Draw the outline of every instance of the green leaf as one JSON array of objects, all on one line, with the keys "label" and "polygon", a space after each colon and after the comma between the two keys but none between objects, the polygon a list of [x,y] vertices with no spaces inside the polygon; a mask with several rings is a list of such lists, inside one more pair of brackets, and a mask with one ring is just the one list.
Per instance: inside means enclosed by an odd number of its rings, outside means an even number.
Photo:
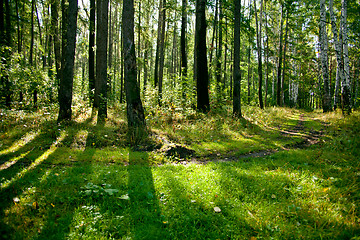
[{"label": "green leaf", "polygon": [[104,191],[110,195],[114,195],[112,194],[116,193],[120,191],[117,189],[105,189]]}]

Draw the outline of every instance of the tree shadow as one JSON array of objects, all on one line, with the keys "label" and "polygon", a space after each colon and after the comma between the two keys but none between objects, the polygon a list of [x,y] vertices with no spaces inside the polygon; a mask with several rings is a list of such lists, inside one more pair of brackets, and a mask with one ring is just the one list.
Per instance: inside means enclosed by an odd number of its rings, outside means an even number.
[{"label": "tree shadow", "polygon": [[166,227],[162,218],[159,202],[154,185],[154,181],[151,168],[149,165],[148,153],[144,152],[134,152],[130,149],[129,154],[128,179],[128,188],[130,200],[131,216],[131,227],[134,239],[166,239],[167,232]]}]

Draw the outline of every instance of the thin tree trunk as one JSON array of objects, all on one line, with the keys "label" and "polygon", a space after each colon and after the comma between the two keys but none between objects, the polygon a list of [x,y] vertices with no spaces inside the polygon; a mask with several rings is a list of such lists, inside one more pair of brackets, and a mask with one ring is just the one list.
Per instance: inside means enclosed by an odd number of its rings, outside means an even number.
[{"label": "thin tree trunk", "polygon": [[162,99],[163,79],[164,62],[165,58],[165,45],[164,40],[165,42],[166,23],[166,0],[161,0],[163,1],[162,18],[160,22],[161,24],[160,46],[159,51],[159,69],[158,84],[159,104],[160,104]]},{"label": "thin tree trunk", "polygon": [[194,65],[194,74],[196,82],[197,94],[197,109],[202,112],[207,112],[210,110],[209,95],[208,89],[209,83],[209,79],[207,61],[206,33],[206,17],[205,13],[206,5],[206,0],[196,0],[196,11],[195,42]]},{"label": "thin tree trunk", "polygon": [[238,118],[242,118],[241,107],[241,98],[240,94],[241,90],[241,83],[240,62],[240,18],[241,4],[240,0],[234,0],[235,5],[234,12],[234,50],[233,71],[233,79],[234,83],[233,92],[233,115]]},{"label": "thin tree trunk", "polygon": [[324,112],[328,112],[332,110],[331,104],[330,93],[329,77],[328,68],[328,43],[326,25],[326,17],[325,4],[325,0],[320,0],[320,30],[319,34],[320,42],[320,54],[322,69],[322,73],[324,86],[323,93],[323,110]]},{"label": "thin tree trunk", "polygon": [[187,62],[186,43],[187,22],[187,0],[182,0],[182,9],[181,28],[180,44],[181,62],[181,71],[182,81],[181,79],[182,87],[182,94],[183,100],[184,102],[186,98],[187,72],[187,67],[188,69]]},{"label": "thin tree trunk", "polygon": [[256,22],[256,28],[257,42],[258,62],[258,67],[259,85],[258,94],[259,100],[259,104],[261,109],[262,109],[264,108],[263,104],[262,91],[262,83],[263,79],[262,66],[262,41],[261,43],[262,37],[262,15],[263,1],[261,0],[260,13],[260,24],[258,24],[258,17],[257,13],[256,0],[254,0],[254,6]]},{"label": "thin tree trunk", "polygon": [[31,3],[31,12],[30,23],[31,27],[30,32],[30,42],[29,59],[29,63],[32,67],[33,63],[33,55],[34,37],[34,18],[35,4],[35,0],[32,0]]},{"label": "thin tree trunk", "polygon": [[90,0],[90,9],[89,30],[89,37],[88,62],[89,60],[88,64],[89,70],[88,68],[89,74],[89,96],[90,106],[92,103],[94,107],[98,107],[94,101],[95,83],[95,23],[96,9],[95,0]]},{"label": "thin tree trunk", "polygon": [[284,106],[285,104],[284,89],[285,75],[286,65],[286,61],[287,43],[288,34],[289,18],[289,10],[287,10],[286,17],[286,21],[285,32],[284,41],[283,58],[283,63],[281,79],[281,105]]},{"label": "thin tree trunk", "polygon": [[69,0],[69,7],[67,12],[63,12],[63,14],[67,14],[68,23],[64,26],[63,26],[66,30],[66,35],[64,52],[63,57],[64,61],[62,72],[62,77],[60,82],[59,99],[59,104],[60,108],[59,110],[58,121],[67,120],[71,120],[72,111],[71,110],[72,99],[73,77],[74,71],[75,49],[76,44],[77,14],[78,5],[77,0]]},{"label": "thin tree trunk", "polygon": [[[141,55],[141,0],[139,0],[138,3],[138,33],[137,35],[138,39],[137,46],[138,50],[137,54],[137,58],[140,59]],[[138,68],[138,75],[137,79],[139,82],[140,83],[141,70],[141,66],[139,63]]]},{"label": "thin tree trunk", "polygon": [[222,10],[223,4],[222,0],[219,0],[219,12],[218,35],[217,54],[216,59],[216,63],[215,74],[216,78],[217,94],[218,96],[216,97],[220,98],[221,94],[220,92],[220,88],[223,89],[221,78],[221,68],[222,48],[222,34],[223,36],[222,29],[222,22],[223,14]]},{"label": "thin tree trunk", "polygon": [[338,106],[340,102],[339,101],[339,89],[340,85],[344,80],[344,67],[342,57],[342,30],[340,27],[340,34],[338,37],[338,33],[337,29],[335,16],[333,10],[333,0],[329,0],[329,7],[331,23],[331,27],[333,35],[334,42],[335,48],[335,52],[337,61],[336,78],[334,96],[334,108],[335,110]]},{"label": "thin tree trunk", "polygon": [[350,74],[349,60],[348,47],[348,40],[347,19],[347,0],[342,0],[341,18],[341,22],[343,45],[343,49],[344,71],[344,78],[342,84],[342,108],[343,114],[347,115],[351,114],[352,109],[351,108],[351,103]]},{"label": "thin tree trunk", "polygon": [[277,79],[277,105],[280,106],[281,106],[282,101],[281,96],[282,89],[281,86],[281,79],[282,61],[282,57],[283,39],[283,31],[284,13],[284,6],[282,3],[281,8],[281,19],[280,26],[279,43],[279,47],[278,60]]},{"label": "thin tree trunk", "polygon": [[51,3],[51,31],[53,35],[54,49],[55,58],[56,78],[56,87],[59,89],[61,74],[61,61],[60,42],[59,34],[58,21],[59,14],[58,11],[58,2],[57,0],[53,0]]},{"label": "thin tree trunk", "polygon": [[268,88],[268,82],[269,68],[269,42],[268,25],[267,19],[266,6],[266,1],[264,5],[265,15],[265,22],[266,46],[266,50],[265,67],[265,89],[264,104],[265,108],[267,106],[267,102]]}]

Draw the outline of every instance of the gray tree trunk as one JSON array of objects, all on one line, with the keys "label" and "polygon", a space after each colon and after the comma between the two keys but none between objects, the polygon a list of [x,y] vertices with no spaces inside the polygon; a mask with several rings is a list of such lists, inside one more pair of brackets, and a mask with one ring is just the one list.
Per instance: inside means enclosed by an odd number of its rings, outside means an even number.
[{"label": "gray tree trunk", "polygon": [[320,48],[320,57],[322,69],[323,82],[324,86],[323,93],[323,110],[324,112],[328,112],[332,110],[331,104],[330,91],[329,77],[328,64],[328,42],[326,26],[326,19],[325,0],[320,0],[320,22],[319,26],[320,30],[319,32]]},{"label": "gray tree trunk", "polygon": [[122,26],[123,40],[124,68],[124,78],[126,95],[127,111],[127,116],[129,132],[129,136],[136,139],[141,138],[144,131],[146,127],[145,122],[144,111],[141,100],[140,95],[140,88],[137,79],[137,69],[135,49],[134,34],[134,0],[123,0]]}]

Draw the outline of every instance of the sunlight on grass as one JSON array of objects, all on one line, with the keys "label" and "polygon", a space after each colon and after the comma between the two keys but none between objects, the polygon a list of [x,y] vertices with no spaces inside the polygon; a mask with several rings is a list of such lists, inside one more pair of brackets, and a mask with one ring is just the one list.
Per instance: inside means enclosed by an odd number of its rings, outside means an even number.
[{"label": "sunlight on grass", "polygon": [[88,133],[88,131],[86,130],[79,130],[74,137],[73,143],[71,144],[71,148],[77,149],[83,151],[85,150],[87,141]]},{"label": "sunlight on grass", "polygon": [[11,152],[14,152],[18,150],[22,147],[24,146],[31,141],[38,135],[39,135],[40,131],[39,129],[38,131],[34,132],[29,132],[19,140],[13,143],[13,145],[8,148],[1,151],[0,152],[0,156],[3,155],[7,154]]},{"label": "sunlight on grass", "polygon": [[46,151],[32,163],[29,167],[25,168],[21,171],[16,174],[12,179],[8,180],[1,184],[0,189],[2,189],[6,188],[12,183],[16,181],[29,171],[37,166],[45,160],[57,149],[57,145],[63,141],[67,134],[66,131],[62,131],[60,135],[56,140],[50,147],[47,151]]},{"label": "sunlight on grass", "polygon": [[0,171],[3,170],[4,170],[12,166],[13,165],[19,160],[23,158],[31,152],[32,151],[28,151],[18,156],[13,158],[1,165],[0,166]]}]

